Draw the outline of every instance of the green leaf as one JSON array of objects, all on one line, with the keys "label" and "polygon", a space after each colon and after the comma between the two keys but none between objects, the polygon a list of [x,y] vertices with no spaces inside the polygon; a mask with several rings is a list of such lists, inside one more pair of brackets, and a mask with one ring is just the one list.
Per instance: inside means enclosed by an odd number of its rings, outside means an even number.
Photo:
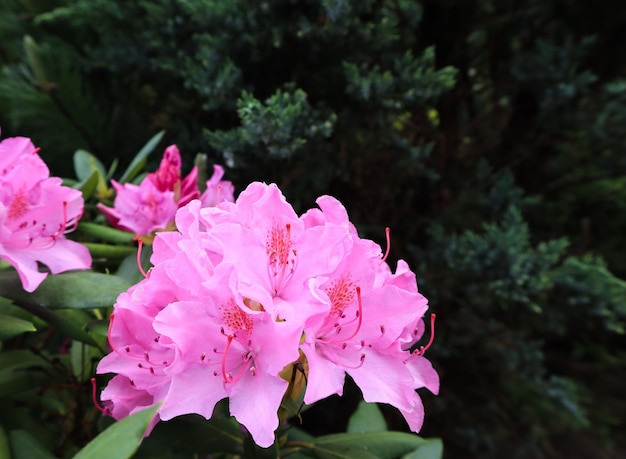
[{"label": "green leaf", "polygon": [[29,332],[36,331],[36,327],[30,322],[19,318],[7,315],[0,314],[0,340],[6,340],[25,332]]},{"label": "green leaf", "polygon": [[[138,268],[137,258],[136,253],[132,255],[130,255],[120,262],[118,269],[115,273],[116,276],[119,276],[131,284],[135,284],[144,279],[144,276]],[[141,265],[145,273],[152,267],[150,262],[150,258],[152,254],[152,245],[144,245],[141,252],[140,259]]]},{"label": "green leaf", "polygon": [[85,382],[89,380],[92,374],[94,363],[98,361],[103,356],[96,348],[87,345],[78,341],[72,341],[70,349],[70,360],[73,372],[76,378],[80,382]]},{"label": "green leaf", "polygon": [[28,293],[23,290],[18,276],[15,271],[0,272],[0,296],[4,296],[13,300],[20,305],[40,306],[50,308],[89,309],[110,306],[114,304],[118,295],[129,288],[132,284],[117,276],[89,271],[76,271],[63,273],[55,275],[49,275],[33,293]]},{"label": "green leaf", "polygon": [[257,445],[254,441],[250,435],[246,435],[244,442],[244,457],[252,459],[277,459],[279,456],[279,452],[278,445],[275,441],[274,444],[267,448],[263,448]]},{"label": "green leaf", "polygon": [[109,320],[105,319],[97,320],[91,321],[87,323],[85,329],[89,332],[93,333],[94,335],[98,335],[104,337],[108,337]]},{"label": "green leaf", "polygon": [[433,439],[429,439],[422,445],[412,452],[403,456],[402,459],[443,459],[443,444],[441,439],[435,438]]},{"label": "green leaf", "polygon": [[368,403],[361,401],[358,406],[356,411],[351,416],[348,423],[347,432],[352,433],[361,433],[368,432],[387,431],[386,421],[376,403]]},{"label": "green leaf", "polygon": [[81,222],[78,226],[78,230],[83,233],[107,242],[123,244],[132,242],[134,235],[131,233],[112,228],[107,226],[86,222]]},{"label": "green leaf", "polygon": [[99,159],[89,152],[81,149],[79,149],[74,153],[73,160],[76,175],[80,181],[87,181],[94,172],[104,179],[106,172],[104,166]]},{"label": "green leaf", "polygon": [[114,158],[112,162],[110,167],[107,173],[106,178],[108,180],[110,180],[115,172],[117,168],[119,162],[118,158]]},{"label": "green leaf", "polygon": [[88,249],[93,259],[121,259],[137,252],[137,248],[128,246],[111,245],[107,244],[93,243],[83,243]]},{"label": "green leaf", "polygon": [[3,458],[10,459],[11,455],[9,445],[9,441],[4,430],[0,424],[0,458],[5,459]]},{"label": "green leaf", "polygon": [[99,175],[98,171],[94,170],[87,178],[73,185],[73,188],[77,189],[81,191],[85,200],[89,199],[93,194],[98,184],[99,180]]},{"label": "green leaf", "polygon": [[95,346],[99,346],[96,342],[87,332],[83,330],[84,325],[88,322],[88,318],[84,316],[83,312],[79,310],[61,310],[55,311],[46,307],[24,304],[19,304],[19,306],[37,316],[56,329],[64,336],[75,339],[81,342]]},{"label": "green leaf", "polygon": [[125,183],[131,181],[142,169],[145,165],[149,154],[153,151],[161,140],[165,133],[165,131],[160,131],[148,141],[135,157],[133,159],[130,164],[121,177],[119,181],[121,183]]},{"label": "green leaf", "polygon": [[23,430],[15,430],[10,433],[10,440],[13,452],[13,459],[55,459],[55,456],[38,443],[36,439],[30,434]]},{"label": "green leaf", "polygon": [[159,423],[149,437],[145,439],[136,457],[148,458],[165,457],[164,451],[171,452],[173,457],[177,454],[185,457],[210,455],[214,453],[229,453],[241,455],[243,451],[243,437],[240,425],[231,418],[218,417],[214,412],[214,417],[208,421],[199,415],[187,415],[178,417],[167,422]]},{"label": "green leaf", "polygon": [[139,446],[150,423],[160,405],[157,405],[138,412],[115,423],[101,433],[74,456],[74,459],[97,459],[108,458],[123,459],[130,458],[135,452]]},{"label": "green leaf", "polygon": [[28,390],[39,387],[45,382],[50,380],[50,373],[51,369],[48,363],[40,357],[29,351],[24,350],[0,351],[0,397],[14,396]]},{"label": "green leaf", "polygon": [[384,432],[347,433],[324,436],[313,440],[304,449],[319,459],[334,458],[375,457],[381,459],[394,459],[415,450],[427,441],[422,438],[410,433],[384,431]]}]

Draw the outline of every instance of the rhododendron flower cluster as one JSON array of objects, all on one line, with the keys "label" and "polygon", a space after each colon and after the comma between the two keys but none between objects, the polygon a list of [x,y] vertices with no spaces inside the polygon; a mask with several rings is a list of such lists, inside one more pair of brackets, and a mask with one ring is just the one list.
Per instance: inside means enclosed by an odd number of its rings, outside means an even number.
[{"label": "rhododendron flower cluster", "polygon": [[30,139],[22,137],[6,138],[0,144],[0,258],[8,262],[16,268],[24,289],[29,292],[35,291],[48,274],[38,270],[38,262],[44,263],[53,274],[75,269],[88,269],[91,265],[91,257],[87,248],[79,243],[67,239],[64,235],[75,228],[83,212],[83,197],[80,191],[61,185],[62,179],[55,177],[50,177],[49,170]]},{"label": "rhododendron flower cluster", "polygon": [[148,235],[158,230],[172,229],[177,209],[198,198],[203,202],[205,206],[214,205],[219,201],[234,201],[234,188],[230,181],[221,181],[224,171],[220,166],[214,166],[214,175],[206,182],[207,188],[201,195],[197,183],[198,171],[196,165],[185,178],[181,178],[181,158],[177,145],[172,145],[166,148],[158,170],[149,174],[137,185],[131,183],[121,184],[112,179],[112,185],[116,192],[116,196],[113,209],[100,203],[96,206],[114,227],[140,235]]},{"label": "rhododendron flower cluster", "polygon": [[177,211],[176,232],[157,232],[151,260],[154,266],[145,279],[118,297],[110,323],[109,340],[112,351],[99,364],[98,373],[117,373],[100,395],[106,409],[116,420],[160,402],[156,421],[194,412],[210,419],[217,402],[228,397],[230,413],[248,429],[257,445],[268,448],[274,441],[279,422],[278,411],[295,371],[306,372],[305,402],[310,404],[333,394],[342,394],[346,374],[350,375],[362,391],[365,401],[387,403],[399,408],[413,431],[420,430],[424,416],[422,402],[415,389],[425,387],[437,394],[440,378],[421,351],[409,351],[424,333],[423,316],[427,309],[427,300],[418,292],[415,277],[405,262],[399,261],[394,274],[385,261],[379,245],[359,237],[343,206],[329,195],[318,198],[318,207],[298,216],[275,185],[252,183],[234,203],[226,202],[205,209],[197,199]]}]

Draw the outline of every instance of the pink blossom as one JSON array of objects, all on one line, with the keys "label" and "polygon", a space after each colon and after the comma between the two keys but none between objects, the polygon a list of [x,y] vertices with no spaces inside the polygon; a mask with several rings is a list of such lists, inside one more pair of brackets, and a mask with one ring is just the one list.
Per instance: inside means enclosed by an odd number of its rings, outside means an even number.
[{"label": "pink blossom", "polygon": [[329,225],[307,228],[275,184],[251,183],[234,204],[224,203],[217,207],[201,209],[201,215],[207,226],[209,234],[221,244],[225,262],[235,265],[239,274],[238,288],[242,295],[259,303],[277,320],[299,321],[304,325],[308,317],[329,312],[329,303],[320,293],[318,276],[322,274],[332,272],[345,256],[347,240],[343,229]]},{"label": "pink blossom", "polygon": [[254,301],[243,298],[237,288],[238,280],[233,265],[221,262],[221,255],[213,250],[221,248],[208,240],[199,220],[200,201],[193,201],[177,213],[177,225],[181,232],[157,233],[152,261],[156,263],[149,276],[130,291],[121,295],[116,303],[109,336],[113,351],[99,363],[98,372],[113,372],[119,374],[112,380],[117,382],[103,391],[102,398],[113,416],[119,419],[135,411],[134,401],[153,404],[163,402],[158,414],[164,420],[187,413],[197,413],[210,419],[216,403],[223,398],[229,397],[231,414],[246,426],[259,446],[270,446],[274,441],[274,431],[278,426],[277,411],[289,383],[278,375],[285,366],[298,359],[298,348],[302,327],[297,323],[276,322],[268,313],[254,306]]},{"label": "pink blossom", "polygon": [[392,274],[387,264],[383,261],[381,248],[371,241],[359,238],[349,221],[342,205],[332,197],[322,197],[318,201],[321,210],[311,210],[302,217],[309,226],[338,226],[344,229],[346,235],[352,242],[351,248],[335,271],[325,276],[328,280],[320,285],[328,297],[331,307],[328,314],[304,328],[305,338],[301,346],[309,366],[308,383],[304,399],[306,403],[312,403],[334,393],[341,394],[346,373],[350,375],[361,390],[366,401],[388,403],[400,409],[412,430],[419,431],[423,418],[423,408],[415,389],[423,387],[435,388],[432,366],[426,376],[421,375],[428,369],[413,362],[427,361],[422,357],[413,357],[406,349],[421,337],[419,325],[427,308],[427,301],[418,291],[414,275],[403,260],[399,262],[396,274]]},{"label": "pink blossom", "polygon": [[206,183],[206,189],[202,194],[200,198],[203,207],[213,207],[223,201],[230,202],[234,202],[234,185],[229,181],[221,180],[224,174],[224,168],[218,165],[214,165],[214,172],[211,178]]},{"label": "pink blossom", "polygon": [[319,209],[312,209],[299,217],[275,184],[251,183],[234,202],[221,202],[215,207],[205,207],[196,199],[176,212],[176,231],[156,233],[151,261],[154,265],[147,278],[119,298],[115,306],[109,338],[113,352],[103,359],[97,371],[118,373],[101,395],[114,418],[124,417],[141,407],[162,402],[157,418],[165,420],[192,412],[211,419],[216,403],[227,397],[231,414],[248,429],[256,443],[266,448],[274,442],[274,433],[279,424],[277,412],[290,383],[280,375],[298,366],[308,369],[305,403],[312,403],[333,394],[342,394],[345,376],[349,374],[361,389],[366,401],[388,403],[400,409],[411,429],[418,431],[423,421],[423,406],[416,389],[424,387],[436,393],[439,387],[439,377],[421,351],[409,352],[424,332],[423,318],[428,302],[418,291],[415,276],[404,261],[399,261],[394,274],[386,263],[379,245],[359,237],[342,204],[327,195],[318,200]]},{"label": "pink blossom", "polygon": [[155,172],[149,173],[139,185],[129,183],[123,184],[112,181],[116,196],[113,207],[108,207],[100,203],[97,207],[114,227],[140,235],[150,235],[156,231],[173,229],[176,210],[193,200],[201,197],[204,206],[216,204],[219,193],[221,200],[234,201],[233,194],[234,189],[231,183],[227,181],[220,181],[224,170],[219,166],[215,166],[215,172],[213,176],[207,183],[207,191],[201,196],[197,184],[198,169],[194,167],[186,177],[181,178],[181,172],[182,160],[177,145],[170,145],[165,151],[159,167]]},{"label": "pink blossom", "polygon": [[165,151],[159,168],[156,172],[148,174],[147,179],[153,183],[160,192],[170,191],[174,191],[174,199],[180,208],[192,200],[198,198],[199,192],[197,186],[197,177],[198,171],[195,165],[191,171],[185,178],[181,180],[181,174],[182,160],[178,149],[176,145],[170,145]]},{"label": "pink blossom", "polygon": [[148,235],[158,230],[165,230],[172,222],[178,206],[175,200],[173,191],[160,191],[152,180],[143,180],[138,186],[131,183],[120,184],[112,180],[113,188],[117,191],[113,209],[98,203],[99,209],[113,226],[140,235]]},{"label": "pink blossom", "polygon": [[91,265],[91,257],[86,247],[63,236],[74,229],[83,212],[83,200],[81,192],[61,185],[61,178],[49,177],[49,170],[38,154],[30,139],[20,137],[4,139],[0,144],[0,257],[15,267],[20,277],[24,289],[29,292],[34,291],[46,277],[48,273],[39,271],[37,262],[44,263],[53,274],[75,269],[88,269]]}]

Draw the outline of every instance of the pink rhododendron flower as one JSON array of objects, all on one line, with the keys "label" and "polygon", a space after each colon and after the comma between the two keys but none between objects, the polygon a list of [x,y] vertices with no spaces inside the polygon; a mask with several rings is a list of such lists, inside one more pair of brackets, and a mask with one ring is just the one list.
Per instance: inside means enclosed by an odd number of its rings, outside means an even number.
[{"label": "pink rhododendron flower", "polygon": [[203,207],[212,207],[217,206],[221,201],[234,202],[234,185],[229,181],[221,180],[224,174],[224,169],[218,165],[214,165],[214,172],[211,178],[206,183],[206,189],[202,194],[200,198]]},{"label": "pink rhododendron flower", "polygon": [[14,266],[17,270],[25,290],[32,293],[47,276],[47,272],[40,272],[36,263],[41,262],[54,274],[72,269],[88,269],[91,265],[91,257],[87,248],[79,243],[67,239],[64,235],[74,229],[83,212],[83,200],[81,192],[61,185],[61,178],[49,177],[49,171],[30,139],[20,137],[4,139],[0,144],[0,258]]},{"label": "pink rhododendron flower", "polygon": [[[176,145],[170,145],[165,151],[159,167],[156,172],[150,173],[138,186],[130,183],[122,184],[112,180],[112,184],[116,192],[116,196],[113,209],[100,203],[97,207],[114,227],[140,235],[149,235],[158,230],[172,229],[177,209],[196,199],[201,197],[197,184],[197,178],[198,172],[195,166],[186,177],[181,178],[181,169],[182,163],[180,154]],[[203,204],[208,205],[216,205],[218,197],[222,201],[234,201],[232,183],[220,180],[224,170],[216,166],[216,173],[207,183],[207,190],[202,196]],[[223,190],[223,194],[215,193],[218,188]],[[219,168],[219,177],[215,178],[218,173]]]},{"label": "pink rhododendron flower", "polygon": [[159,168],[156,172],[148,174],[146,179],[150,181],[162,192],[169,191],[173,191],[176,203],[181,207],[199,196],[199,192],[197,186],[197,167],[195,166],[185,178],[181,180],[181,172],[182,160],[178,149],[176,145],[170,145],[165,151]]},{"label": "pink rhododendron flower", "polygon": [[145,406],[161,402],[157,417],[164,420],[193,412],[210,419],[217,402],[227,397],[231,414],[247,428],[256,443],[264,448],[273,444],[279,421],[277,412],[290,385],[288,376],[299,368],[306,368],[305,403],[312,403],[333,394],[342,394],[345,377],[348,373],[362,390],[365,401],[387,403],[399,408],[412,430],[419,431],[423,420],[423,407],[416,389],[424,387],[436,393],[439,387],[438,375],[424,356],[424,348],[412,354],[409,350],[424,333],[423,317],[428,301],[418,292],[414,275],[403,260],[399,262],[394,274],[386,263],[379,245],[359,237],[340,202],[326,195],[318,200],[319,207],[299,217],[276,186],[253,182],[235,201],[204,208],[198,199],[177,211],[176,222],[177,232],[157,232],[153,248],[152,269],[145,280],[117,299],[108,338],[114,351],[99,364],[98,373],[118,373],[101,395],[105,405],[117,420]]},{"label": "pink rhododendron flower", "polygon": [[328,280],[320,285],[328,297],[331,307],[329,313],[306,330],[301,348],[307,358],[309,375],[304,401],[309,404],[334,393],[341,394],[346,373],[350,375],[361,390],[366,401],[388,403],[400,409],[413,430],[419,430],[423,416],[420,399],[414,389],[426,386],[416,379],[408,363],[412,356],[401,347],[409,340],[412,345],[418,338],[418,326],[427,308],[427,301],[418,291],[413,273],[408,274],[406,263],[399,261],[396,275],[392,275],[388,265],[382,260],[380,247],[371,241],[360,239],[349,222],[344,207],[333,198],[326,196],[317,200],[321,210],[309,211],[303,218],[309,225],[338,226],[344,228],[346,237],[352,241],[351,249],[334,272],[324,275]]}]

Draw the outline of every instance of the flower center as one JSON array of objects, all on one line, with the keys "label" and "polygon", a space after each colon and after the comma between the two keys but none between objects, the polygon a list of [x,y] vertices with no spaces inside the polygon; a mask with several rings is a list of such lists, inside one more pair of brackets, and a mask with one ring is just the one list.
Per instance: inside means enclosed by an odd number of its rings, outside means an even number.
[{"label": "flower center", "polygon": [[344,311],[352,302],[355,295],[355,286],[351,281],[349,275],[347,275],[332,281],[331,286],[325,289],[325,290],[331,302],[331,310],[330,315],[342,317]]},{"label": "flower center", "polygon": [[253,327],[253,322],[251,317],[235,303],[233,298],[229,302],[221,306],[223,323],[231,330],[235,333],[239,331],[251,331]]},{"label": "flower center", "polygon": [[288,222],[285,226],[274,225],[268,233],[266,240],[266,251],[268,258],[268,272],[272,289],[275,296],[279,295],[280,291],[286,286],[295,271],[297,262],[297,252],[292,247],[291,232],[290,234],[291,226]]},{"label": "flower center", "polygon": [[15,197],[9,207],[8,216],[8,220],[20,218],[28,211],[28,201],[26,196],[23,190],[17,192]]},{"label": "flower center", "polygon": [[[223,326],[220,332],[228,339],[222,352],[221,365],[221,373],[225,384],[233,384],[240,380],[248,369],[252,375],[256,375],[256,369],[253,358],[252,343],[250,336],[254,323],[251,315],[247,313],[238,306],[232,298],[231,300],[221,306],[223,323],[229,332],[228,334]],[[220,373],[214,372],[215,377]]]},{"label": "flower center", "polygon": [[[331,310],[321,331],[317,338],[320,343],[333,344],[342,343],[342,346],[345,350],[347,343],[356,337],[360,330],[362,322],[362,309],[361,290],[359,286],[355,286],[350,280],[349,276],[344,276],[333,282],[330,287],[326,290],[331,302]],[[356,293],[357,301],[357,310],[351,318],[344,312],[353,302]],[[358,344],[363,347],[364,343]]]}]

